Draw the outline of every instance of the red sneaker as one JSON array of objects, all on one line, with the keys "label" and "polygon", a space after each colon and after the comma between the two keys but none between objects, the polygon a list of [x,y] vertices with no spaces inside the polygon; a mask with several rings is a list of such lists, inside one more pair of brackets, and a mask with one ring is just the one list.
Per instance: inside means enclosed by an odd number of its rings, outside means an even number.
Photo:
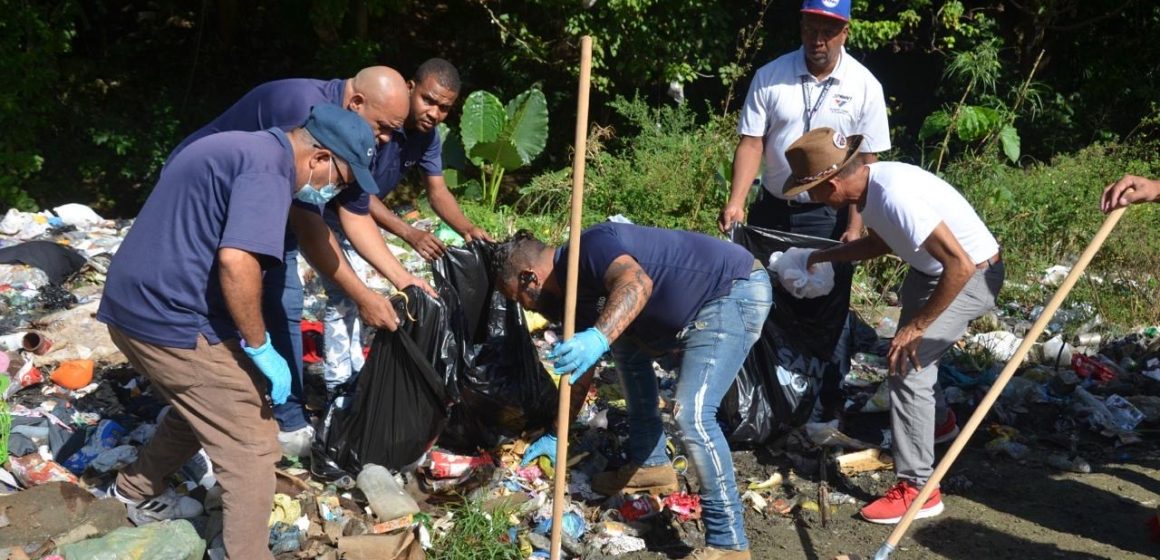
[{"label": "red sneaker", "polygon": [[[865,506],[861,511],[862,517],[869,522],[881,524],[895,524],[899,522],[911,504],[918,495],[919,489],[907,481],[900,481],[881,498]],[[917,515],[917,519],[929,518],[941,514],[944,510],[939,489],[935,489],[932,494]]]},{"label": "red sneaker", "polygon": [[935,427],[934,442],[936,445],[952,441],[959,435],[960,430],[957,424],[957,419],[953,410],[948,409],[946,419],[944,423]]}]

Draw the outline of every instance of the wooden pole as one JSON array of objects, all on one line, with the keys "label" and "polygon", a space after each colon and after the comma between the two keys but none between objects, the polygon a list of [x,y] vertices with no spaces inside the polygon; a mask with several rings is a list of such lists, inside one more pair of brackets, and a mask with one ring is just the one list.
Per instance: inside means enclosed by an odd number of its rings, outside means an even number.
[{"label": "wooden pole", "polygon": [[[588,114],[591,68],[592,38],[584,35],[581,39],[581,55],[574,148],[571,206],[566,284],[565,290],[564,329],[563,340],[569,340],[575,333],[575,326],[581,225],[588,122]],[[552,514],[550,559],[556,560],[560,559],[562,536],[562,519],[567,487],[566,477],[571,395],[571,386],[568,373],[560,376],[557,421],[557,457],[554,483],[555,485]]]},{"label": "wooden pole", "polygon": [[1126,208],[1120,208],[1110,213],[1037,320],[1024,337],[1022,342],[1001,373],[972,415],[910,507],[874,557],[875,560],[885,560],[896,548],[921,508],[963,450],[967,442],[981,424],[1030,349],[1051,319],[1122,216]]}]

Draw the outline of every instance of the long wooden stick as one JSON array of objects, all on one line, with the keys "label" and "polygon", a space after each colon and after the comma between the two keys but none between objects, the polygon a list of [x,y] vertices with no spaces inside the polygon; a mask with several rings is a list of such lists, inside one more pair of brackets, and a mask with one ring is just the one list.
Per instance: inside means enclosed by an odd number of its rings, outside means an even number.
[{"label": "long wooden stick", "polygon": [[1051,319],[1122,216],[1126,208],[1120,208],[1110,213],[1054,295],[1023,339],[1020,345],[966,424],[934,471],[930,478],[886,541],[874,556],[874,560],[885,560],[895,549],[922,507],[963,450],[967,442],[981,424],[1030,349]]},{"label": "long wooden stick", "polygon": [[[565,293],[564,328],[563,340],[569,340],[575,333],[575,324],[580,246],[580,240],[586,154],[589,96],[591,69],[592,38],[584,35],[581,39],[581,56],[574,149],[569,244]],[[559,560],[562,540],[562,518],[567,487],[566,477],[571,401],[571,386],[568,373],[560,376],[557,421],[557,454],[552,515],[550,560]]]}]

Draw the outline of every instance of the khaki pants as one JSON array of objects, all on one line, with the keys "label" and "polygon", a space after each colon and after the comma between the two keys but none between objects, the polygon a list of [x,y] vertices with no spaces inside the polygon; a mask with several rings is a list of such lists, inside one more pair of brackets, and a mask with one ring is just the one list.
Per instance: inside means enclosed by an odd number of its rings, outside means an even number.
[{"label": "khaki pants", "polygon": [[133,339],[113,326],[108,326],[111,338],[137,371],[147,376],[155,388],[173,407],[158,427],[154,436],[141,452],[137,461],[119,474],[116,482],[118,489],[127,499],[140,500],[162,493],[166,488],[165,478],[177,470],[203,447],[213,463],[215,475],[223,490],[223,537],[228,557],[235,559],[273,559],[268,547],[268,520],[275,490],[275,465],[281,455],[277,439],[278,429],[267,399],[265,379],[234,340],[212,345],[200,336],[195,349],[163,347]]}]

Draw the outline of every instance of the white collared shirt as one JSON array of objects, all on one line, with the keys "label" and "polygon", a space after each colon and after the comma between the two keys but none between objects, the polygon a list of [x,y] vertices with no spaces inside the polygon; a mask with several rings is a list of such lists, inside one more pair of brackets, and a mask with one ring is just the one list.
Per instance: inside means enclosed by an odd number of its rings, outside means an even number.
[{"label": "white collared shirt", "polygon": [[[825,96],[810,120],[810,128],[830,127],[846,135],[862,134],[864,138],[860,151],[864,153],[878,153],[890,148],[889,128],[882,86],[865,66],[847,54],[843,46],[838,65],[827,79],[819,81],[807,70],[803,48],[788,53],[759,68],[752,81],[741,113],[738,134],[763,138],[763,186],[770,193],[782,199],[783,186],[790,173],[784,151],[805,132],[806,103],[803,88],[809,99],[809,107],[813,108],[825,89]],[[799,194],[795,199],[801,202],[809,202],[808,192]],[[831,81],[827,90],[826,81]]]}]

